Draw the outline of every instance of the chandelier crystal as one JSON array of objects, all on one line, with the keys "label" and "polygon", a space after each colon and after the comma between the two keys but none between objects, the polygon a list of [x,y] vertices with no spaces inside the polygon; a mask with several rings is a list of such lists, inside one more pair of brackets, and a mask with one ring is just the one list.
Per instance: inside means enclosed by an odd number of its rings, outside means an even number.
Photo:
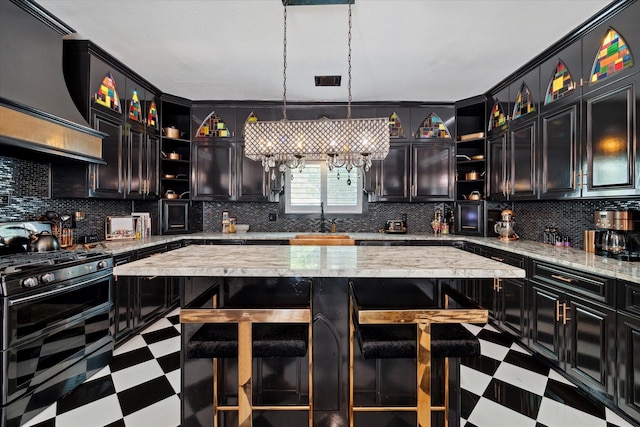
[{"label": "chandelier crystal", "polygon": [[373,160],[382,160],[388,155],[390,139],[388,118],[351,118],[351,2],[349,2],[348,63],[348,99],[346,119],[288,120],[286,113],[286,57],[287,1],[284,1],[284,26],[283,119],[279,121],[257,121],[245,123],[244,131],[245,143],[245,156],[253,160],[261,162],[266,172],[276,167],[281,171],[291,168],[304,169],[306,161],[326,161],[329,169],[344,167],[349,171],[355,168],[362,168],[366,171],[370,169]]}]

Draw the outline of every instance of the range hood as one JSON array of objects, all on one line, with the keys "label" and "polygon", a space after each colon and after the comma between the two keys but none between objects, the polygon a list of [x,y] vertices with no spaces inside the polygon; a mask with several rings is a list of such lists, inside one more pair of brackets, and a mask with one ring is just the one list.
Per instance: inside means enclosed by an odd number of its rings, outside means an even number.
[{"label": "range hood", "polygon": [[63,50],[63,36],[73,31],[51,16],[33,2],[25,0],[1,0],[0,8],[0,154],[10,156],[15,153],[36,152],[94,163],[102,163],[102,140],[106,135],[92,129],[80,113],[70,97],[64,78],[62,62]]}]

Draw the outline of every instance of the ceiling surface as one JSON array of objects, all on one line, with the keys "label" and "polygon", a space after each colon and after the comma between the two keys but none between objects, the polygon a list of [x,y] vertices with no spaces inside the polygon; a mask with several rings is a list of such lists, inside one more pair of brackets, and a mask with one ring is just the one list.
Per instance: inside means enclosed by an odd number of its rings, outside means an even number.
[{"label": "ceiling surface", "polygon": [[[449,102],[482,94],[607,6],[611,0],[355,0],[352,11],[352,101],[402,101]],[[262,100],[281,101],[283,97],[283,4],[280,0],[37,0],[40,5],[76,31],[72,37],[91,40],[164,92],[194,100]],[[313,5],[287,7],[287,43],[286,96],[289,101],[331,101],[346,102],[348,94],[348,5]],[[314,75],[342,75],[341,87],[315,87]]]}]

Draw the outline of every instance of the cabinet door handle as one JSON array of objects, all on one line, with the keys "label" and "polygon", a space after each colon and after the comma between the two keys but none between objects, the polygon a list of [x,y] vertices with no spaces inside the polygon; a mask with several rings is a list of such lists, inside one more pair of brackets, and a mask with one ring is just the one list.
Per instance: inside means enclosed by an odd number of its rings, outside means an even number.
[{"label": "cabinet door handle", "polygon": [[502,289],[501,283],[502,279],[498,278],[494,278],[494,283],[493,290],[496,292],[500,292]]},{"label": "cabinet door handle", "polygon": [[567,313],[570,309],[570,306],[569,308],[567,302],[563,303],[563,324],[566,325],[567,321],[571,320],[572,319],[568,317]]},{"label": "cabinet door handle", "polygon": [[573,283],[573,279],[569,278],[559,275],[551,275],[551,277],[565,282],[568,283]]},{"label": "cabinet door handle", "polygon": [[556,321],[559,322],[562,315],[560,311],[560,304],[559,300],[556,300]]},{"label": "cabinet door handle", "polygon": [[497,261],[502,262],[504,262],[504,258],[500,258],[495,256],[491,256],[490,258]]}]

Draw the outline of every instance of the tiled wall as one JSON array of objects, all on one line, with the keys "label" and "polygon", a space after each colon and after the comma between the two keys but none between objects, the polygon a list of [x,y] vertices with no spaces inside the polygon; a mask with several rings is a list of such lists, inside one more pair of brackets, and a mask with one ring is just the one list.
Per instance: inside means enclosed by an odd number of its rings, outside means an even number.
[{"label": "tiled wall", "polygon": [[[0,222],[35,220],[47,211],[70,215],[77,211],[85,211],[85,220],[78,223],[74,233],[76,237],[91,234],[104,238],[104,218],[109,215],[126,215],[132,213],[132,202],[121,200],[71,199],[52,199],[48,197],[48,181],[49,169],[47,164],[33,161],[21,160],[0,156],[0,194],[10,194],[11,200],[10,205],[0,205]],[[584,229],[593,229],[593,212],[597,210],[609,210],[640,209],[640,200],[577,200],[573,201],[534,201],[513,203],[515,230],[522,239],[541,241],[545,226],[555,226],[560,234],[568,236],[574,247],[582,248]],[[311,232],[320,231],[320,216],[287,216],[280,213],[276,203],[233,203],[199,202],[194,204],[192,212],[194,224],[193,230],[220,231],[221,212],[225,210],[237,218],[237,223],[250,223],[252,231],[280,231]],[[441,203],[370,203],[366,215],[337,218],[337,230],[348,232],[377,232],[390,219],[401,219],[402,213],[407,215],[409,233],[431,233],[430,222],[437,207],[442,209],[446,206]],[[269,221],[269,213],[277,213],[277,221]],[[148,209],[152,209],[158,202],[147,202]],[[500,210],[504,205],[489,206]]]},{"label": "tiled wall", "polygon": [[583,248],[584,230],[594,230],[594,211],[603,210],[626,210],[631,209],[640,210],[640,200],[600,200],[550,201],[531,201],[514,203],[513,207],[516,233],[523,239],[541,241],[544,229],[548,226],[555,226],[561,235],[568,236],[573,246],[577,248]]},{"label": "tiled wall", "polygon": [[[54,211],[61,215],[71,215],[77,211],[85,212],[85,219],[77,223],[77,227],[74,231],[74,236],[76,237],[94,234],[103,240],[105,231],[105,217],[109,215],[126,215],[131,213],[131,202],[122,200],[68,199],[51,199],[48,194],[49,180],[49,168],[47,164],[4,157],[0,157],[0,194],[10,194],[10,205],[0,205],[0,222],[23,221],[36,220],[47,211]],[[72,222],[68,221],[64,226],[70,226]]]},{"label": "tiled wall", "polygon": [[[205,231],[220,231],[222,211],[229,211],[230,215],[237,217],[237,223],[249,223],[252,231],[279,231],[320,232],[320,215],[308,216],[289,216],[282,214],[278,211],[278,203],[221,203],[205,202],[203,208],[203,227]],[[385,225],[386,220],[397,220],[402,219],[402,214],[406,214],[409,232],[416,233],[431,233],[430,223],[434,216],[435,209],[439,207],[444,211],[444,205],[440,203],[369,203],[368,212],[363,215],[336,218],[337,231],[348,232],[376,232]],[[269,221],[269,213],[277,213],[277,221]],[[326,215],[327,220],[326,225],[328,231],[333,215]]]}]

